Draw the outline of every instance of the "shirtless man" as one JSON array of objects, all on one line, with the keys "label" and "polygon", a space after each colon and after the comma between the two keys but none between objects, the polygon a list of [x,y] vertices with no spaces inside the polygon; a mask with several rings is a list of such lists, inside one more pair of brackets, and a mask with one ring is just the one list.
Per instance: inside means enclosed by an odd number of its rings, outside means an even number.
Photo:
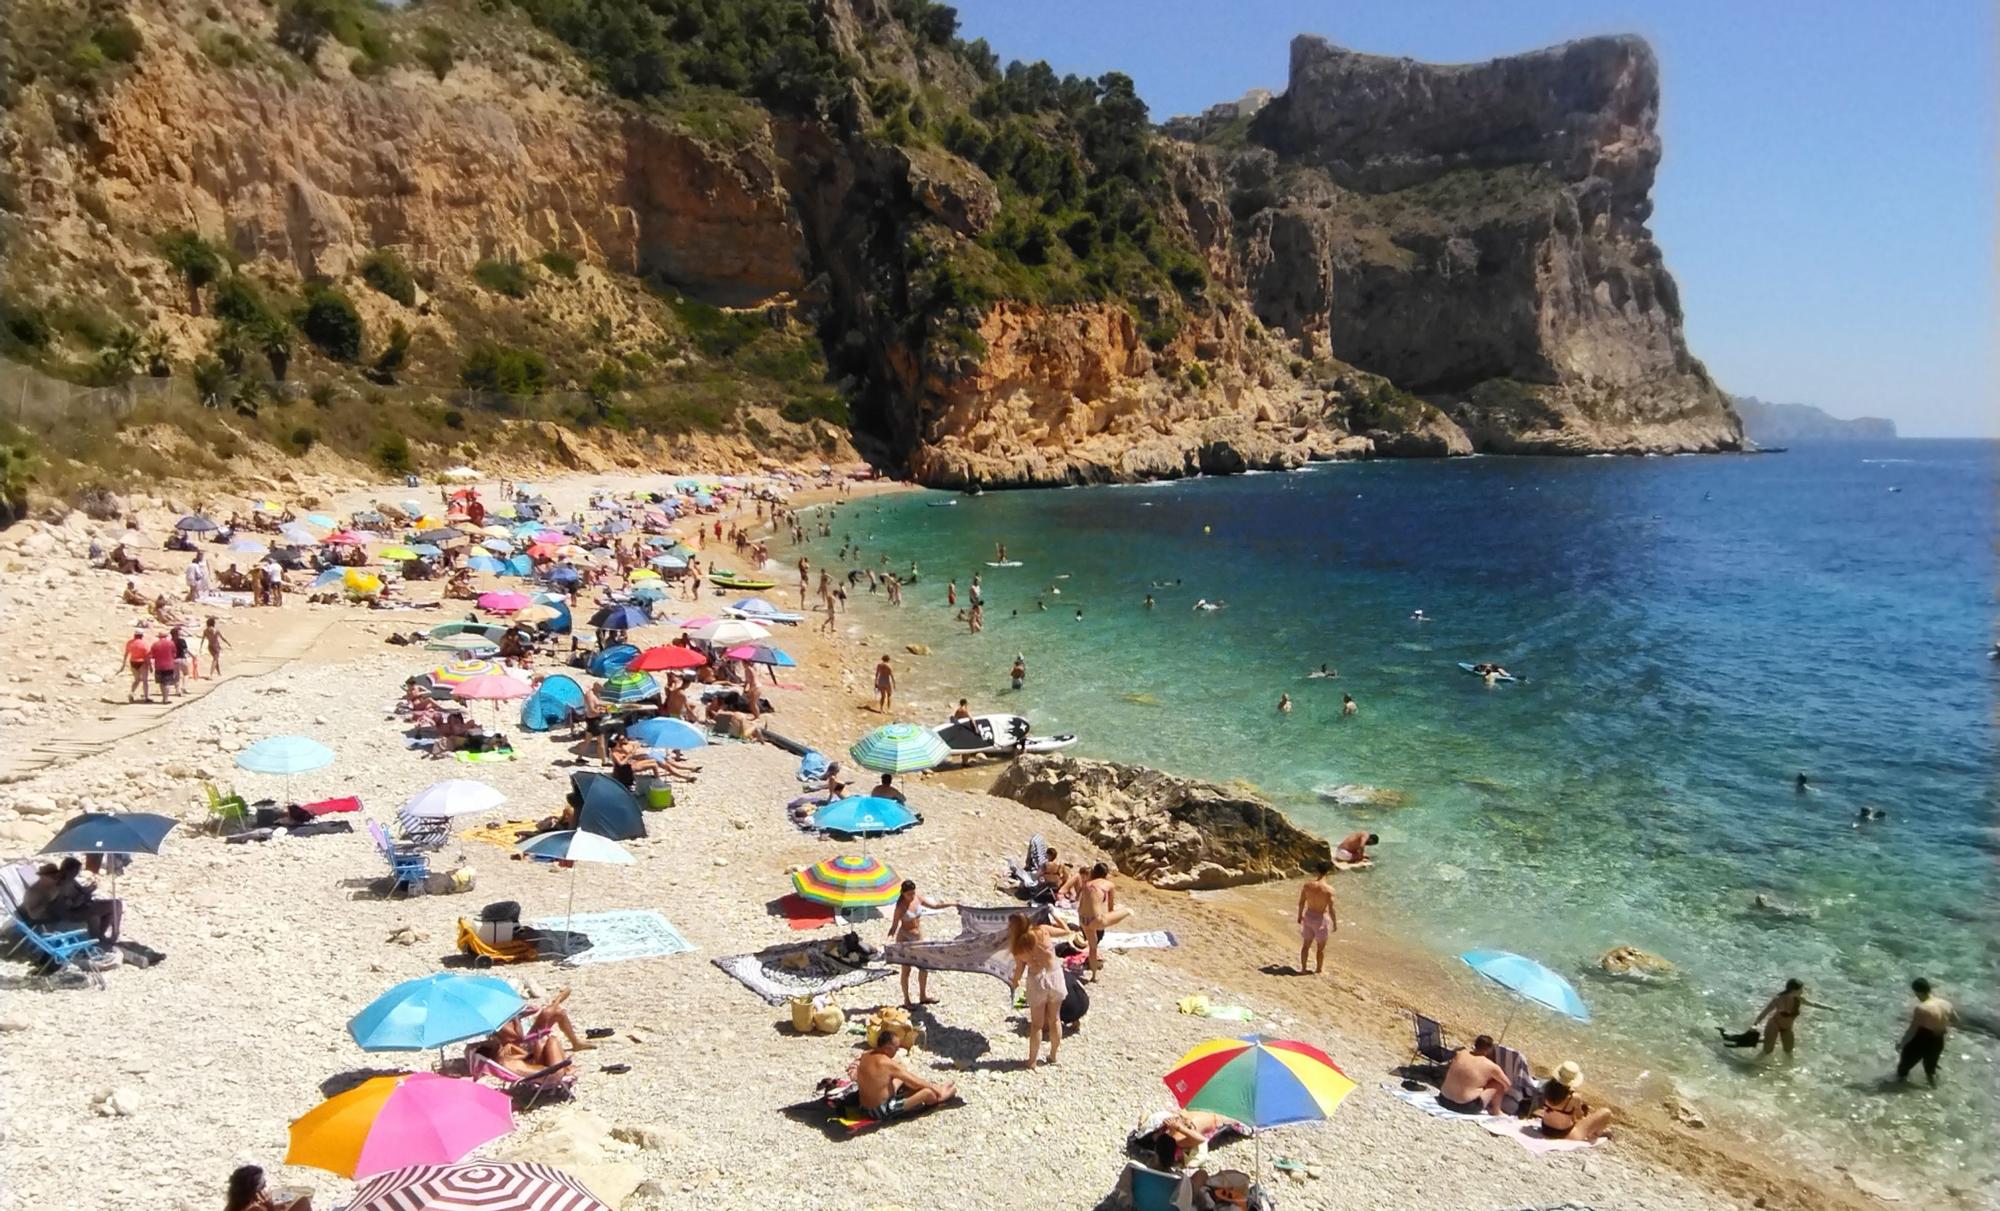
[{"label": "shirtless man", "polygon": [[896,1058],[901,1042],[893,1032],[883,1030],[875,1047],[863,1054],[856,1065],[856,1078],[860,1091],[860,1108],[870,1117],[879,1121],[891,1119],[942,1103],[956,1095],[955,1085],[949,1082],[933,1084],[924,1080]]},{"label": "shirtless man", "polygon": [[1479,1035],[1469,1050],[1458,1053],[1448,1065],[1437,1100],[1444,1108],[1458,1113],[1472,1115],[1487,1113],[1497,1115],[1502,1113],[1501,1100],[1510,1088],[1510,1081],[1491,1056],[1495,1044],[1490,1036]]},{"label": "shirtless man", "polygon": [[1358,713],[1358,705],[1354,698],[1350,695],[1343,694],[1341,713],[1343,717],[1352,717]]},{"label": "shirtless man", "polygon": [[1897,1083],[1904,1083],[1912,1070],[1921,1062],[1930,1086],[1935,1088],[1937,1066],[1942,1055],[1949,1028],[1957,1022],[1956,1010],[1946,999],[1934,995],[1927,979],[1919,978],[1912,981],[1911,988],[1917,999],[1908,1025],[1899,1043],[1900,1053],[1897,1069]]},{"label": "shirtless man", "polygon": [[1087,939],[1086,967],[1093,975],[1102,967],[1098,951],[1100,939],[1107,930],[1129,918],[1131,910],[1118,908],[1115,901],[1115,888],[1110,878],[1108,866],[1100,861],[1091,868],[1090,877],[1079,886],[1077,898],[1079,925]]},{"label": "shirtless man", "polygon": [[1829,1011],[1833,1007],[1810,1001],[1804,996],[1804,983],[1797,979],[1789,979],[1780,993],[1773,996],[1754,1021],[1753,1025],[1762,1024],[1769,1019],[1763,1031],[1762,1054],[1770,1056],[1781,1039],[1788,1057],[1794,1052],[1793,1026],[1805,1005]]},{"label": "shirtless man", "polygon": [[1297,920],[1302,941],[1298,970],[1300,974],[1306,974],[1308,954],[1316,948],[1315,965],[1309,970],[1314,974],[1323,973],[1325,951],[1331,932],[1337,928],[1334,894],[1326,879],[1333,869],[1330,863],[1321,866],[1318,875],[1301,887],[1297,908]]},{"label": "shirtless man", "polygon": [[1375,833],[1357,831],[1344,838],[1335,848],[1335,857],[1337,861],[1349,864],[1357,864],[1370,861],[1366,852],[1367,846],[1380,844],[1380,837]]}]

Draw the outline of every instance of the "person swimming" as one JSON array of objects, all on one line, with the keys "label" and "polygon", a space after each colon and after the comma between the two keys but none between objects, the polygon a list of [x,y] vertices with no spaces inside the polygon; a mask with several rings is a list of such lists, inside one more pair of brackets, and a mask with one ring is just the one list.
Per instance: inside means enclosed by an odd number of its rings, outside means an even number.
[{"label": "person swimming", "polygon": [[1317,670],[1307,674],[1308,679],[1329,679],[1338,677],[1337,671],[1331,669],[1328,664],[1322,663]]},{"label": "person swimming", "polygon": [[1281,713],[1291,714],[1293,708],[1291,699],[1288,693],[1282,693],[1277,705],[1277,710]]},{"label": "person swimming", "polygon": [[1154,608],[1156,604],[1153,596],[1150,593],[1145,596],[1143,603],[1143,608],[1148,609]]},{"label": "person swimming", "polygon": [[1415,622],[1426,622],[1430,620],[1423,609],[1419,608],[1412,611],[1410,619]]},{"label": "person swimming", "polygon": [[1194,610],[1207,612],[1226,609],[1226,602],[1219,601],[1211,602],[1203,598],[1197,600],[1193,607]]}]

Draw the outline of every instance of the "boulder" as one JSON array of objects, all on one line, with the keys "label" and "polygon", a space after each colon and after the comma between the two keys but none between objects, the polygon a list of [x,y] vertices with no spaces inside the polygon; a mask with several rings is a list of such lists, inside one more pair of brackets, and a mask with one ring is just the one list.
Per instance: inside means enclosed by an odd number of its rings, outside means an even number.
[{"label": "boulder", "polygon": [[1211,889],[1298,876],[1332,861],[1330,843],[1297,827],[1282,813],[1248,790],[1177,777],[1143,767],[1055,755],[1028,755],[1014,761],[1000,777],[995,792],[1056,817],[1109,853],[1126,872],[1166,889]]},{"label": "boulder", "polygon": [[1641,977],[1672,974],[1676,969],[1670,961],[1639,948],[1627,945],[1620,945],[1609,950],[1600,957],[1599,966],[1605,972],[1610,975]]},{"label": "boulder", "polygon": [[615,1139],[609,1124],[595,1115],[572,1104],[547,1114],[537,1114],[533,1128],[507,1136],[495,1149],[495,1160],[541,1163],[560,1169],[574,1176],[601,1201],[612,1207],[622,1206],[646,1177],[640,1166],[623,1157],[631,1155],[631,1146]]}]

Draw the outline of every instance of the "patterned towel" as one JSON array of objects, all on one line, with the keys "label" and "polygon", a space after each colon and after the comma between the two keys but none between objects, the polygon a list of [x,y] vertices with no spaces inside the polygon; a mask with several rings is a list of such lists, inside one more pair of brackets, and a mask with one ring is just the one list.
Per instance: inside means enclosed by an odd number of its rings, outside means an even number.
[{"label": "patterned towel", "polygon": [[588,939],[588,947],[563,959],[563,966],[589,965],[679,954],[695,949],[665,917],[653,910],[617,910],[534,920],[531,924],[538,929],[567,929]]},{"label": "patterned towel", "polygon": [[1176,935],[1166,929],[1131,933],[1108,931],[1101,937],[1099,944],[1100,950],[1123,950],[1149,948],[1177,948],[1179,944]]},{"label": "patterned towel", "polygon": [[713,964],[745,985],[772,1006],[786,1005],[793,996],[816,996],[885,978],[893,972],[887,967],[855,967],[829,954],[830,941],[820,940],[779,945],[760,952],[713,959]]}]

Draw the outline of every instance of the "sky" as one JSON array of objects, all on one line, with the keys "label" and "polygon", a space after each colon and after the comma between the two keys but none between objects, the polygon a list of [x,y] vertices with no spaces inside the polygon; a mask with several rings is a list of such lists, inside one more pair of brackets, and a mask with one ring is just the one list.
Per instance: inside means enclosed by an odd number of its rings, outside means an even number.
[{"label": "sky", "polygon": [[1060,72],[1130,74],[1158,121],[1263,87],[1283,91],[1291,37],[1308,31],[1355,50],[1444,62],[1480,60],[1594,34],[1637,33],[1650,40],[1661,62],[1663,161],[1655,188],[1652,227],[1680,287],[1689,346],[1726,390],[1774,401],[1813,403],[1838,416],[1891,416],[1905,436],[2000,435],[1995,343],[1995,17],[1991,0],[1750,0],[1175,0],[955,0],[965,37],[985,37],[1002,58],[1046,59]]}]

